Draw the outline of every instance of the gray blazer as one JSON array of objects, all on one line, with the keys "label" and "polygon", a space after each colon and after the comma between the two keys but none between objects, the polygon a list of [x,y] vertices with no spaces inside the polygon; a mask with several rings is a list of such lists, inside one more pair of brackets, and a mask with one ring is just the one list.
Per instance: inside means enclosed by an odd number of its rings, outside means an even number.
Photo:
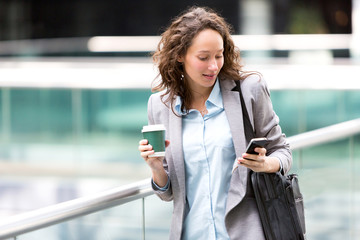
[{"label": "gray blazer", "polygon": [[[184,218],[188,212],[188,208],[186,203],[185,172],[182,144],[182,119],[174,114],[171,108],[162,103],[160,96],[163,93],[156,93],[149,98],[148,107],[148,116],[149,124],[164,124],[166,127],[166,139],[170,140],[170,144],[167,148],[164,162],[164,166],[170,178],[170,186],[168,190],[164,192],[159,191],[153,186],[154,191],[162,200],[167,201],[173,200],[173,213],[169,239],[173,240],[177,240],[181,239]],[[241,88],[250,119],[257,137],[266,137],[271,141],[267,148],[267,155],[278,157],[282,164],[284,171],[288,172],[291,166],[292,160],[290,148],[279,125],[279,120],[273,110],[268,89],[264,80],[257,75],[252,75],[241,82]],[[249,171],[246,167],[238,166],[232,174],[228,195],[226,208],[225,223],[230,239],[239,240],[265,240],[260,220],[258,211],[249,180]],[[237,157],[239,157],[245,152],[246,146],[246,142],[244,133],[242,109],[240,103],[239,92],[234,89],[236,85],[233,80],[228,80],[222,79],[220,85],[224,107],[231,131]]]}]

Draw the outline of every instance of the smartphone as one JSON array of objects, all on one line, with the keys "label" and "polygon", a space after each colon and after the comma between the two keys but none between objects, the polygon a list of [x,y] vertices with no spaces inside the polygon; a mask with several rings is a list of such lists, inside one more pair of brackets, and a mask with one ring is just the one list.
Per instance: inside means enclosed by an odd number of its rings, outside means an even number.
[{"label": "smartphone", "polygon": [[261,147],[262,148],[267,144],[268,140],[268,139],[264,137],[265,138],[255,138],[251,139],[251,140],[247,147],[246,152],[246,153],[253,154],[259,154],[253,150],[257,147]]}]

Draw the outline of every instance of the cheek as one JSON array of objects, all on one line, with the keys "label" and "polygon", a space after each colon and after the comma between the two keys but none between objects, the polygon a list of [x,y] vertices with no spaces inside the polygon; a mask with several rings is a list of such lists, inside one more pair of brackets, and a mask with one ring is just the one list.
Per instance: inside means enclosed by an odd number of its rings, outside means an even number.
[{"label": "cheek", "polygon": [[196,63],[194,63],[194,68],[195,68],[199,71],[203,71],[207,69],[207,64],[204,62],[200,61],[196,61]]},{"label": "cheek", "polygon": [[187,66],[185,66],[186,69],[192,71],[205,71],[203,70],[207,68],[206,62],[205,64],[204,62],[194,59],[196,60],[190,61],[188,62]]},{"label": "cheek", "polygon": [[219,60],[218,63],[218,68],[221,69],[223,67],[224,63],[224,62],[223,58]]}]

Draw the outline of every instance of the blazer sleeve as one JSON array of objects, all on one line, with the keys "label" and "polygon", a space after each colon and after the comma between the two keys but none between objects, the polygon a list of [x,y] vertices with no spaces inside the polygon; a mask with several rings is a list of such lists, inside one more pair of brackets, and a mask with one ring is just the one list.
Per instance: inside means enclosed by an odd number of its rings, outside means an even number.
[{"label": "blazer sleeve", "polygon": [[[166,106],[161,102],[159,93],[155,94],[152,94],[149,99],[148,102],[148,123],[149,125],[158,124],[165,124],[159,118],[164,112],[160,113],[161,110],[164,111],[163,107]],[[151,185],[154,192],[159,198],[165,201],[170,201],[173,199],[171,183],[170,176],[169,178],[168,165],[166,160],[164,157],[163,165],[166,172],[168,176],[168,181],[167,188],[163,189],[161,189],[155,185],[152,178],[151,181]]]},{"label": "blazer sleeve", "polygon": [[256,81],[252,81],[253,86],[251,87],[252,91],[252,96],[251,103],[252,109],[254,130],[257,137],[267,137],[270,141],[266,147],[268,156],[277,157],[281,162],[284,172],[286,173],[290,170],[292,163],[292,156],[289,143],[287,141],[284,133],[282,133],[282,130],[279,124],[279,118],[274,111],[272,103],[270,97],[270,93],[265,80],[261,78],[257,78]]}]

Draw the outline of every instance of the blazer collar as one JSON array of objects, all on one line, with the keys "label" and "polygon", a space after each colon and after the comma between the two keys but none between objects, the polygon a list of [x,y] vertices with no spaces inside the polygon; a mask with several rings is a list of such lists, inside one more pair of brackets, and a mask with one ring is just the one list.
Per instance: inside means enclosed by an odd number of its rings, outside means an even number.
[{"label": "blazer collar", "polygon": [[225,111],[230,127],[235,148],[236,156],[239,158],[245,149],[246,142],[244,132],[243,121],[243,117],[239,94],[238,89],[234,81],[230,80],[221,80],[220,83]]}]

